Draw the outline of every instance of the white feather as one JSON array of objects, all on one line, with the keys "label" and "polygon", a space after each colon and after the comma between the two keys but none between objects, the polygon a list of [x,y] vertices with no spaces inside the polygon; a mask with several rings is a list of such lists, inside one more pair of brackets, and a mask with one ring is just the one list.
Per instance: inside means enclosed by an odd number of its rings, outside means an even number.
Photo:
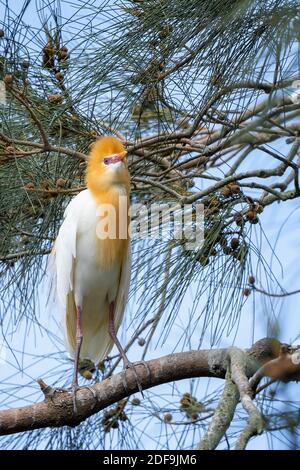
[{"label": "white feather", "polygon": [[[67,207],[65,213],[65,219],[60,229],[54,248],[57,296],[63,316],[63,321],[66,343],[71,356],[74,356],[75,350],[74,338],[75,330],[76,305],[82,307],[82,326],[83,338],[80,359],[89,358],[96,364],[106,356],[112,348],[113,344],[108,332],[109,303],[114,300],[116,305],[115,314],[115,323],[116,329],[120,326],[126,303],[129,289],[131,265],[130,248],[124,260],[120,260],[108,269],[99,268],[97,261],[97,248],[96,226],[98,221],[97,214],[97,205],[89,190],[85,190],[76,196]],[[70,336],[70,322],[72,331]]]}]

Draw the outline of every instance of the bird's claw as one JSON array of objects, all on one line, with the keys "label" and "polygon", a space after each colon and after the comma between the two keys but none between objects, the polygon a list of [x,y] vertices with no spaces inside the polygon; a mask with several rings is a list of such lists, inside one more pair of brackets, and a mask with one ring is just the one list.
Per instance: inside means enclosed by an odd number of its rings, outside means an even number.
[{"label": "bird's claw", "polygon": [[138,376],[135,367],[136,365],[141,364],[145,367],[149,376],[149,379],[151,379],[151,372],[149,367],[147,363],[143,361],[139,361],[135,363],[131,363],[131,362],[127,360],[128,361],[124,361],[124,367],[125,373],[123,377],[123,384],[126,391],[127,392],[128,392],[128,388],[126,378],[126,370],[131,369],[135,377],[136,382],[138,387],[138,389],[144,399],[144,397],[143,390]]},{"label": "bird's claw", "polygon": [[[74,383],[69,387],[67,388],[54,388],[50,398],[53,400],[55,393],[67,393],[72,394],[73,402],[73,409],[75,414],[77,414],[76,394],[80,389],[87,388],[92,394],[96,404],[98,400],[96,391],[90,386],[88,385],[79,386],[78,384]],[[96,405],[93,405],[92,407],[92,408]]]},{"label": "bird's claw", "polygon": [[73,408],[75,413],[77,413],[76,400],[76,393],[80,387],[78,385],[74,384],[72,384],[72,386],[67,388],[63,388],[57,387],[58,388],[53,388],[49,394],[48,392],[48,396],[52,401],[53,402],[54,397],[56,393],[72,393],[73,401]]},{"label": "bird's claw", "polygon": [[77,408],[76,399],[76,395],[77,391],[81,388],[77,385],[79,384],[72,384],[70,388],[70,391],[72,395],[73,403],[73,410],[76,415],[77,413]]},{"label": "bird's claw", "polygon": [[152,377],[150,368],[147,362],[142,360],[135,363],[136,364],[142,364],[145,368],[148,374],[150,384],[151,382]]},{"label": "bird's claw", "polygon": [[92,394],[95,401],[95,404],[90,408],[93,409],[95,405],[98,401],[97,394],[95,390],[90,386],[88,385],[78,386],[78,384],[72,384],[70,390],[72,394],[73,400],[73,405],[74,413],[77,414],[77,413],[76,394],[79,389],[82,389],[87,388]]},{"label": "bird's claw", "polygon": [[97,393],[96,392],[92,387],[88,385],[85,385],[81,388],[87,388],[92,394],[95,401],[94,405],[91,406],[91,408],[92,410],[98,401]]}]

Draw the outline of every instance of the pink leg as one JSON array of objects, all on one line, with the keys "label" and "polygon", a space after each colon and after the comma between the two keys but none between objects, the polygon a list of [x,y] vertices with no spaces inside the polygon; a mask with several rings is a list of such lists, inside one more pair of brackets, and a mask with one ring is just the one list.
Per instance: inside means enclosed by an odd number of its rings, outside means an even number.
[{"label": "pink leg", "polygon": [[130,363],[123,348],[122,347],[117,337],[116,331],[115,328],[115,318],[114,313],[115,307],[115,303],[116,302],[112,301],[109,306],[109,328],[108,326],[109,333],[121,356],[123,360],[124,364],[125,367],[129,367]]},{"label": "pink leg", "polygon": [[[114,316],[115,308],[115,303],[114,301],[110,303],[109,308],[109,325],[108,327],[109,333],[121,356],[123,360],[125,370],[130,368],[134,374],[138,388],[142,395],[143,395],[142,388],[134,366],[128,359],[125,352],[120,343],[117,337],[115,327],[115,314]],[[124,389],[128,389],[126,382],[126,378],[124,376]]]},{"label": "pink leg", "polygon": [[[77,315],[76,320],[76,348],[74,361],[74,365],[73,378],[71,388],[73,399],[73,405],[74,413],[77,414],[76,395],[77,390],[81,387],[78,386],[78,371],[81,347],[83,339],[81,320],[82,318],[82,311],[81,307],[77,306],[76,311]],[[95,391],[89,386],[84,386],[89,389],[93,395],[97,403],[97,396]],[[65,389],[57,389],[53,391],[61,392],[65,392]]]},{"label": "pink leg", "polygon": [[[72,384],[71,388],[73,397],[73,405],[74,411],[77,415],[76,393],[79,388],[78,383],[78,371],[81,347],[83,339],[81,320],[82,318],[82,309],[78,305],[77,309],[76,330],[76,347],[74,363],[74,368]],[[97,403],[97,396],[95,391],[89,386],[84,386],[91,391]]]},{"label": "pink leg", "polygon": [[78,387],[78,370],[80,354],[81,347],[83,338],[81,326],[81,322],[82,312],[81,307],[78,306],[77,309],[76,330],[76,349],[74,363],[74,368],[72,386],[74,388]]}]

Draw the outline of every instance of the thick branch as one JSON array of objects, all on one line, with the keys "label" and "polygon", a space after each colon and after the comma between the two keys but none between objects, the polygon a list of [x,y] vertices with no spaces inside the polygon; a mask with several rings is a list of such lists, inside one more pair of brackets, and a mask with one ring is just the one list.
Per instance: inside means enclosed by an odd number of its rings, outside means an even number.
[{"label": "thick branch", "polygon": [[[44,401],[28,406],[0,411],[0,435],[6,435],[46,427],[75,426],[89,417],[110,405],[138,391],[138,387],[131,369],[112,376],[99,383],[87,388],[82,388],[76,393],[77,414],[74,413],[72,395],[67,392],[57,392],[53,393],[53,389],[49,388],[43,382]],[[209,350],[195,351],[173,354],[146,362],[150,371],[142,364],[136,364],[136,369],[141,385],[144,390],[161,384],[178,380],[195,377],[211,377],[224,378],[226,370],[226,348],[217,350]],[[126,374],[127,389],[124,388],[124,374]],[[96,394],[95,398],[91,390]]]},{"label": "thick branch", "polygon": [[[116,402],[139,391],[134,373],[130,369],[109,377],[101,382],[89,387],[81,387],[76,394],[77,413],[74,412],[73,396],[68,392],[55,390],[40,379],[38,382],[45,397],[44,401],[28,406],[0,411],[0,435],[5,435],[48,427],[76,426],[89,417]],[[221,349],[193,351],[173,354],[135,365],[139,381],[144,390],[162,384],[195,377],[206,377],[225,378],[229,363],[230,349]],[[246,362],[244,366],[245,377],[250,378],[263,366],[263,371],[260,376],[266,375],[278,380],[282,379],[286,381],[299,379],[300,361],[299,347],[293,348],[282,344],[274,338],[265,338],[255,343],[251,348],[245,351]]]},{"label": "thick branch", "polygon": [[263,433],[263,419],[260,412],[253,403],[253,392],[246,374],[246,370],[248,357],[245,351],[235,347],[229,349],[231,372],[231,376],[239,392],[241,402],[243,407],[249,416],[248,422],[246,427],[239,438],[236,444],[236,450],[243,450],[252,436]]}]

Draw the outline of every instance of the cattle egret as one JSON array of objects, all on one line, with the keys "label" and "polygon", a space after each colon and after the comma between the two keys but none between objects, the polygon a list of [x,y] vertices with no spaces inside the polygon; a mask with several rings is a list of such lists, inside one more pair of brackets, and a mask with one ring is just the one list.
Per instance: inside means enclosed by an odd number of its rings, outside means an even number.
[{"label": "cattle egret", "polygon": [[[131,268],[130,245],[128,237],[128,211],[130,192],[130,178],[125,157],[126,153],[121,142],[113,137],[108,136],[100,139],[93,145],[87,166],[86,177],[87,189],[81,192],[70,202],[65,211],[64,220],[60,228],[54,247],[54,263],[56,275],[56,287],[58,300],[62,311],[66,345],[74,361],[72,388],[75,395],[78,388],[78,365],[81,360],[90,359],[96,364],[103,360],[115,343],[124,362],[124,367],[133,367],[129,362],[116,334],[121,323],[128,295]],[[111,209],[115,217],[116,236],[108,237],[103,236],[103,219]],[[127,206],[126,214],[120,212]]]}]

